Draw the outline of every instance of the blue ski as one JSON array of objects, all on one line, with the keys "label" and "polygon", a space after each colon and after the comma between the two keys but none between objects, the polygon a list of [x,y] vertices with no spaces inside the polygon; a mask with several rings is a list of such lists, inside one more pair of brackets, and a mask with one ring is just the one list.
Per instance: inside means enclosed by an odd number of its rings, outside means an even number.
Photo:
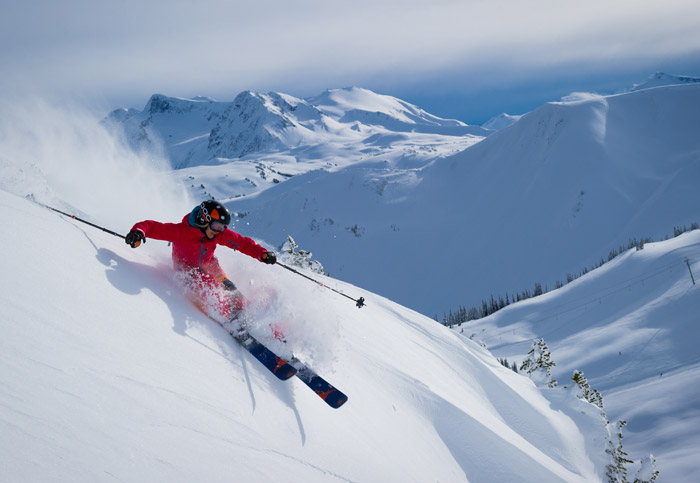
[{"label": "blue ski", "polygon": [[294,357],[289,360],[280,357],[255,338],[246,329],[232,330],[224,327],[226,331],[271,372],[281,380],[286,380],[295,375],[327,404],[333,408],[339,408],[348,400],[347,396],[302,362]]},{"label": "blue ski", "polygon": [[296,376],[318,395],[328,405],[333,408],[340,408],[349,398],[342,392],[336,388],[310,368],[296,358],[292,358],[289,362],[296,370]]}]

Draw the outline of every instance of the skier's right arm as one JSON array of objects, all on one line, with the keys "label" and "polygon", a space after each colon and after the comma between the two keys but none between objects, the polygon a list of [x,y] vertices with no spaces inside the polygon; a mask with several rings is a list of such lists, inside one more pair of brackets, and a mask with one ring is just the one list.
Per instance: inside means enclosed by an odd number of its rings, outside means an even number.
[{"label": "skier's right arm", "polygon": [[147,220],[135,224],[125,238],[125,242],[133,248],[139,247],[141,243],[145,243],[147,237],[172,242],[176,235],[177,225],[172,223],[162,223],[151,220]]}]

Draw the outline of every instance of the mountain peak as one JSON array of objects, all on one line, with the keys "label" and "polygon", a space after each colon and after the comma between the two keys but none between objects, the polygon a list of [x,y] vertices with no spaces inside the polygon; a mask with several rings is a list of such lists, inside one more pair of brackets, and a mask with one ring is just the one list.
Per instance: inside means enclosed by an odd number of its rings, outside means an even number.
[{"label": "mountain peak", "polygon": [[333,117],[342,117],[351,111],[379,112],[406,120],[408,114],[415,116],[425,112],[416,106],[391,96],[379,94],[364,88],[354,87],[348,87],[340,89],[329,89],[319,96],[307,99],[309,103],[317,107],[325,113]]},{"label": "mountain peak", "polygon": [[488,121],[481,126],[486,129],[495,130],[499,130],[509,126],[513,124],[519,120],[523,115],[512,115],[505,113],[501,113]]},{"label": "mountain peak", "polygon": [[687,84],[700,83],[700,78],[687,76],[672,75],[661,72],[656,72],[648,77],[645,81],[634,85],[630,90],[633,91],[656,87],[659,87],[672,85]]},{"label": "mountain peak", "polygon": [[278,152],[303,147],[313,149],[331,144],[344,145],[361,141],[370,135],[414,132],[444,136],[487,135],[491,132],[478,126],[470,126],[459,121],[439,118],[410,103],[388,95],[379,94],[364,88],[353,86],[344,88],[327,90],[317,97],[301,99],[288,94],[276,92],[260,93],[249,90],[239,93],[232,102],[217,102],[206,96],[186,99],[157,94],[152,95],[143,111],[114,111],[109,119],[123,125],[133,147],[154,143],[155,137],[163,140],[173,166],[180,168],[200,164],[210,164],[215,158],[229,159],[260,152]]},{"label": "mountain peak", "polygon": [[207,105],[215,102],[213,99],[201,96],[189,99],[184,98],[172,97],[161,94],[153,94],[148,101],[143,111],[149,113],[150,115],[162,113],[177,113],[188,112],[196,106]]}]

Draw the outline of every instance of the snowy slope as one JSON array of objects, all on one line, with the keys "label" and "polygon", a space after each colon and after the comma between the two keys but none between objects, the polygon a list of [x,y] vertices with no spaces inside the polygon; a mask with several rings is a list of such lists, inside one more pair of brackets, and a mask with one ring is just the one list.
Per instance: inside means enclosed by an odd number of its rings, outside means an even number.
[{"label": "snowy slope", "polygon": [[[526,378],[513,374],[474,342],[384,298],[332,279],[326,283],[368,300],[361,311],[342,297],[274,266],[267,266],[229,250],[219,255],[224,267],[248,295],[273,291],[277,297],[254,330],[264,338],[270,321],[282,321],[292,348],[351,396],[349,402],[339,410],[330,409],[297,380],[282,382],[270,375],[219,327],[188,304],[173,277],[167,244],[152,240],[136,251],[117,238],[60,216],[5,191],[0,191],[0,217],[13,220],[13,231],[31,236],[0,238],[0,332],[0,436],[0,478],[4,481],[313,481],[460,481],[483,482],[601,481],[605,461],[601,439],[603,429],[591,406],[559,392],[545,396]],[[111,219],[88,215],[94,221],[109,224]],[[119,224],[111,227],[124,232],[129,225]]]},{"label": "snowy slope", "polygon": [[700,279],[700,230],[694,230],[667,241],[646,244],[641,251],[631,250],[558,290],[509,306],[488,317],[454,328],[459,332],[484,342],[494,354],[514,362],[522,361],[530,348],[532,339],[542,336],[549,346],[556,366],[552,374],[562,384],[568,383],[574,370],[583,370],[592,387],[602,392],[609,417],[628,420],[625,444],[631,454],[650,450],[657,458],[662,482],[699,481],[700,467],[697,461],[700,445],[697,428],[700,423],[700,359],[697,347],[700,318],[700,284],[693,285],[693,276]]},{"label": "snowy slope", "polygon": [[513,124],[519,120],[523,115],[510,115],[506,113],[502,113],[492,118],[481,126],[491,130],[499,130],[509,126]]},{"label": "snowy slope", "polygon": [[422,167],[407,167],[398,160],[369,160],[338,171],[321,171],[298,176],[253,197],[238,198],[228,205],[235,211],[249,214],[239,222],[255,235],[280,244],[290,233],[302,248],[311,250],[329,272],[432,316],[463,305],[479,305],[482,299],[530,289],[538,282],[551,288],[570,273],[595,265],[613,249],[628,243],[630,239],[651,236],[658,240],[675,227],[698,221],[700,165],[698,155],[700,151],[700,84],[656,88],[606,97],[589,95],[565,102],[549,103],[521,118],[517,123],[452,156],[437,159]]}]

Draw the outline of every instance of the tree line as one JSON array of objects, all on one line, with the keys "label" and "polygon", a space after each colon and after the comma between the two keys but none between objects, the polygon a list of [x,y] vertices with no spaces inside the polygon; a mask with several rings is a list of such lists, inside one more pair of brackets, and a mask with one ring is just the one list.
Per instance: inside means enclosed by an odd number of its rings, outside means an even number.
[{"label": "tree line", "polygon": [[[526,289],[514,294],[506,292],[505,296],[497,296],[491,295],[489,300],[482,299],[481,305],[467,307],[461,305],[456,309],[443,314],[442,324],[449,327],[458,326],[466,322],[483,318],[500,310],[513,303],[541,295],[549,291],[547,285],[543,287],[541,283],[535,282],[533,289]],[[644,245],[655,241],[650,236],[639,239],[635,237],[626,244],[610,251],[606,259],[602,257],[599,262],[590,268],[585,268],[578,272],[566,274],[566,285],[571,282],[611,261],[621,254],[633,248],[638,251],[644,249]],[[700,224],[692,223],[689,227],[685,225],[673,228],[673,237],[677,237],[688,231],[700,229]],[[565,283],[557,279],[554,289],[562,288]],[[434,320],[441,322],[436,314]],[[670,239],[667,234],[665,240]]]}]

